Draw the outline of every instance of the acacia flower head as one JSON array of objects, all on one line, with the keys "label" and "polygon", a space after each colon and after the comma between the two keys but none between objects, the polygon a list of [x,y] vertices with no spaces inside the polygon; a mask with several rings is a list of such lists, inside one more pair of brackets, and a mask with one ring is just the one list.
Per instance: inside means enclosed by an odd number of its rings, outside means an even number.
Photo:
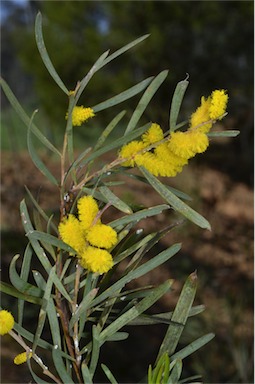
[{"label": "acacia flower head", "polygon": [[99,209],[96,200],[91,196],[82,196],[78,201],[77,207],[78,209],[78,213],[79,219],[82,224],[83,229],[85,230],[89,228],[92,224],[96,217],[99,211]]},{"label": "acacia flower head", "polygon": [[90,244],[99,248],[103,248],[108,249],[117,244],[117,233],[113,228],[108,225],[102,224],[101,223],[99,224],[94,225],[87,230],[86,234],[86,238],[87,240]]},{"label": "acacia flower head", "polygon": [[[86,108],[83,106],[76,106],[73,108],[72,115],[72,122],[73,126],[80,126],[90,118],[94,117],[95,115],[93,109],[88,107]],[[67,116],[68,118],[68,113]]]},{"label": "acacia flower head", "polygon": [[83,252],[81,255],[80,261],[80,265],[85,268],[94,273],[97,273],[102,274],[107,272],[112,268],[113,264],[113,260],[111,255],[107,250],[98,248],[92,246],[88,246]]},{"label": "acacia flower head", "polygon": [[163,139],[164,137],[163,131],[159,125],[155,123],[153,123],[149,129],[142,135],[142,139],[144,143],[148,146]]},{"label": "acacia flower head", "polygon": [[0,335],[4,335],[8,333],[14,326],[14,318],[12,314],[9,311],[5,310],[0,310]]},{"label": "acacia flower head", "polygon": [[209,111],[211,103],[211,101],[210,97],[206,99],[207,98],[203,97],[201,99],[201,104],[191,116],[191,121],[190,129],[191,129],[195,128],[204,133],[209,132],[212,126],[212,123],[210,122],[206,124],[203,124],[211,119]]},{"label": "acacia flower head", "polygon": [[211,101],[209,109],[210,118],[215,120],[217,119],[221,119],[223,114],[226,112],[226,108],[228,100],[228,96],[225,90],[216,90],[212,92],[211,97]]},{"label": "acacia flower head", "polygon": [[208,138],[206,134],[197,130],[181,132],[172,132],[168,145],[170,150],[176,155],[185,158],[183,159],[188,159],[194,156],[198,153],[204,152],[207,148],[209,144]]},{"label": "acacia flower head", "polygon": [[136,157],[139,151],[140,151],[146,147],[146,145],[144,142],[140,141],[131,141],[131,142],[127,144],[122,147],[119,153],[119,157],[123,159],[127,159],[127,161],[123,162],[122,165],[128,167],[128,166],[133,167],[135,166],[135,163]]},{"label": "acacia flower head", "polygon": [[[19,354],[14,358],[14,362],[17,366],[18,365],[25,363],[27,360],[27,354],[28,353],[24,352]],[[28,354],[29,358],[29,360],[32,356],[32,352],[31,352]]]},{"label": "acacia flower head", "polygon": [[86,243],[84,235],[84,230],[82,226],[80,221],[72,214],[69,214],[68,218],[63,218],[65,219],[61,222],[60,223],[58,229],[62,240],[73,248],[79,253],[83,250],[86,245]]}]

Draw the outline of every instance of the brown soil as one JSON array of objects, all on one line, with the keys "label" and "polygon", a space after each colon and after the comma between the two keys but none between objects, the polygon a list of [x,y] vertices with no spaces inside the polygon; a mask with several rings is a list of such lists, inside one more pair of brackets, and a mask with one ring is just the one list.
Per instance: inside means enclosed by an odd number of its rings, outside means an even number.
[{"label": "brown soil", "polygon": [[[253,298],[253,189],[243,182],[235,181],[221,171],[197,164],[188,166],[177,178],[168,180],[169,185],[184,191],[194,199],[188,204],[207,218],[212,227],[212,231],[203,230],[188,222],[172,231],[161,242],[155,252],[160,251],[176,242],[182,242],[182,251],[166,264],[135,283],[136,285],[157,284],[169,278],[175,278],[174,292],[166,295],[160,303],[160,311],[170,311],[178,299],[178,294],[187,276],[197,269],[199,283],[196,304],[205,304],[206,309],[197,322],[191,322],[191,331],[186,336],[188,342],[208,332],[216,332],[216,338],[208,345],[190,359],[190,373],[199,372],[203,375],[206,382],[248,382],[252,374]],[[22,251],[26,243],[19,215],[19,204],[26,194],[24,187],[25,184],[37,199],[44,210],[58,214],[58,192],[37,170],[26,153],[15,154],[3,153],[1,157],[2,165],[1,169],[2,189],[1,201],[2,255],[3,270],[6,274],[7,267],[14,254]],[[129,178],[127,185],[115,187],[114,191],[122,198],[133,203],[147,207],[163,203],[162,199],[149,187],[148,187]],[[145,232],[156,231],[176,221],[177,217],[174,212],[168,211],[160,216],[141,221],[138,227],[143,228]],[[4,362],[9,365],[13,354],[5,343],[2,351]],[[2,379],[6,382],[17,382],[14,377],[10,377],[3,365]],[[149,350],[157,347],[159,342],[156,336],[152,332]],[[54,174],[58,172],[57,165],[45,156],[46,161]],[[114,218],[117,213],[109,210],[105,216],[105,220]],[[146,331],[142,338],[146,341]]]}]

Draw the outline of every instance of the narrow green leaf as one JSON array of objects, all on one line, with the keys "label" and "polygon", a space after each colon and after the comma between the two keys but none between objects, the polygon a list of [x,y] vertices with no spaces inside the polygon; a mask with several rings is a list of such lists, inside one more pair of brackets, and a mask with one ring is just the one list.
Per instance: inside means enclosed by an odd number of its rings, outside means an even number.
[{"label": "narrow green leaf", "polygon": [[140,302],[133,307],[114,321],[106,328],[102,331],[100,335],[100,339],[102,343],[108,338],[113,335],[123,327],[131,321],[149,308],[157,301],[168,291],[171,286],[173,282],[172,280],[168,280],[162,284],[158,287],[154,289],[150,296],[148,296],[140,301]]},{"label": "narrow green leaf", "polygon": [[95,297],[98,291],[98,288],[94,288],[84,297],[77,309],[73,314],[70,321],[69,326],[69,331],[71,334],[71,330],[76,322],[78,321],[81,315],[85,315],[88,308],[91,303]]},{"label": "narrow green leaf", "polygon": [[105,61],[105,58],[108,56],[109,50],[108,50],[102,54],[93,65],[89,71],[83,79],[79,83],[79,87],[75,95],[74,100],[74,105],[76,105],[80,97],[86,86],[94,74],[101,68]]},{"label": "narrow green leaf", "polygon": [[[23,109],[11,90],[10,88],[4,80],[4,79],[0,78],[0,83],[6,96],[14,109],[26,126],[28,127],[30,122],[30,118],[29,117]],[[31,128],[32,131],[35,135],[41,142],[43,144],[49,149],[56,154],[61,157],[61,154],[52,144],[41,132],[34,123],[33,125],[32,123]]]},{"label": "narrow green leaf", "polygon": [[105,60],[104,61],[101,66],[102,67],[125,52],[144,40],[150,35],[148,34],[147,34],[140,37],[129,43],[123,47],[114,52],[113,54],[109,55],[107,59]]},{"label": "narrow green leaf", "polygon": [[53,246],[55,246],[69,253],[77,254],[76,253],[76,252],[72,247],[65,243],[61,240],[50,234],[35,230],[32,230],[26,235],[30,237],[28,238],[34,239],[51,244]]},{"label": "narrow green leaf", "polygon": [[126,113],[126,111],[124,110],[115,116],[112,120],[107,126],[99,137],[96,144],[94,148],[96,150],[102,147],[104,142],[113,130],[124,116]]},{"label": "narrow green leaf", "polygon": [[91,375],[87,365],[85,361],[83,361],[83,363],[81,365],[81,369],[84,382],[84,383],[93,384],[93,380],[92,375]]},{"label": "narrow green leaf", "polygon": [[176,359],[176,363],[173,368],[170,374],[169,379],[169,380],[165,382],[168,384],[174,384],[178,383],[182,372],[182,360],[178,359],[177,361]]},{"label": "narrow green leaf", "polygon": [[101,368],[102,368],[104,372],[111,384],[118,384],[117,380],[115,378],[110,370],[106,365],[102,364],[101,363]]},{"label": "narrow green leaf", "polygon": [[181,200],[174,194],[163,184],[159,180],[143,167],[138,167],[151,185],[167,202],[169,204],[178,212],[202,228],[211,230],[211,227],[208,221],[202,216],[191,208]]},{"label": "narrow green leaf", "polygon": [[168,74],[168,70],[164,70],[155,77],[147,88],[139,102],[129,122],[125,132],[125,135],[133,130],[136,126],[147,106],[154,95],[167,76]]},{"label": "narrow green leaf", "polygon": [[100,332],[97,326],[95,325],[93,325],[92,330],[92,349],[91,360],[89,370],[91,374],[92,378],[93,377],[97,366],[99,357],[100,349]]},{"label": "narrow green leaf", "polygon": [[22,279],[21,279],[16,270],[16,262],[20,256],[21,255],[15,255],[12,260],[10,264],[9,272],[10,280],[13,286],[18,290],[23,293],[33,296],[42,298],[43,296],[43,291],[35,286]]},{"label": "narrow green leaf", "polygon": [[[164,313],[160,313],[153,315],[143,315],[143,314],[129,324],[130,325],[150,325],[162,323],[166,324],[170,324],[172,318],[173,312],[166,312]],[[205,308],[204,305],[199,305],[191,308],[188,317],[191,317],[196,315],[204,311]]]},{"label": "narrow green leaf", "polygon": [[183,359],[195,352],[195,351],[199,349],[212,340],[215,336],[213,333],[209,333],[205,335],[194,341],[187,346],[175,353],[171,356],[171,359]]},{"label": "narrow green leaf", "polygon": [[118,209],[118,210],[127,214],[129,214],[133,213],[132,209],[123,201],[112,192],[108,187],[104,186],[100,187],[99,186],[99,190],[102,194],[107,200],[111,205]]},{"label": "narrow green leaf", "polygon": [[68,90],[61,79],[60,78],[55,69],[50,59],[46,49],[43,37],[42,28],[42,16],[40,12],[37,13],[35,24],[35,36],[38,49],[42,59],[48,71],[54,80],[57,84],[63,91],[65,94],[69,95],[69,91]]},{"label": "narrow green leaf", "polygon": [[58,182],[56,179],[42,161],[37,154],[32,141],[31,134],[31,126],[34,117],[36,112],[35,110],[31,118],[29,126],[27,132],[27,144],[29,153],[32,160],[35,165],[44,176],[52,183],[57,186],[58,186]]},{"label": "narrow green leaf", "polygon": [[177,128],[177,126],[176,125],[180,109],[184,95],[188,86],[189,82],[185,79],[185,80],[178,82],[178,83],[175,89],[171,104],[169,122],[170,132],[174,132]]},{"label": "narrow green leaf", "polygon": [[197,285],[197,276],[195,272],[190,275],[186,281],[182,290],[171,319],[171,322],[167,330],[158,354],[157,361],[166,351],[170,357],[174,352],[177,345],[187,320],[191,307],[193,303],[196,291]]},{"label": "narrow green leaf", "polygon": [[43,297],[43,300],[41,308],[39,313],[37,329],[36,330],[32,348],[33,352],[34,353],[36,349],[45,323],[47,311],[47,306],[48,308],[50,297],[51,299],[51,294],[53,283],[53,277],[55,273],[56,267],[55,265],[51,270],[47,281]]},{"label": "narrow green leaf", "polygon": [[225,131],[218,131],[218,132],[216,131],[207,133],[207,136],[210,137],[235,137],[239,135],[240,133],[240,131],[238,130],[229,130]]},{"label": "narrow green leaf", "polygon": [[117,291],[126,285],[129,282],[140,277],[159,266],[164,263],[176,254],[181,248],[181,244],[177,243],[172,246],[159,254],[152,259],[146,262],[135,270],[130,272],[126,275],[121,278],[115,283],[110,287],[103,292],[97,297],[93,300],[93,306],[97,305],[107,298],[115,295]]},{"label": "narrow green leaf", "polygon": [[[21,268],[20,277],[23,281],[27,282],[28,280],[30,269],[31,262],[32,258],[32,249],[30,244],[29,242],[25,250]],[[18,301],[18,322],[21,326],[22,325],[23,315],[25,301],[20,299]]]},{"label": "narrow green leaf", "polygon": [[41,305],[42,301],[42,299],[38,297],[31,296],[27,294],[22,293],[12,286],[7,283],[3,282],[0,282],[0,292],[2,292],[11,296],[34,304]]},{"label": "narrow green leaf", "polygon": [[125,340],[129,337],[129,333],[125,332],[116,332],[116,333],[107,338],[106,341],[121,341]]},{"label": "narrow green leaf", "polygon": [[146,209],[144,209],[134,213],[115,220],[109,223],[108,224],[113,228],[117,228],[117,227],[125,225],[129,223],[134,222],[136,223],[145,218],[148,217],[154,216],[159,214],[163,211],[167,209],[169,209],[169,205],[164,204]]},{"label": "narrow green leaf", "polygon": [[[47,314],[51,331],[52,339],[55,346],[61,346],[61,338],[60,333],[59,322],[56,309],[54,302],[52,298],[48,299]],[[45,291],[46,287],[46,282],[40,273],[40,272],[32,270],[33,274],[33,275],[36,282],[39,288]]]},{"label": "narrow green leaf", "polygon": [[150,83],[153,78],[154,77],[150,77],[146,79],[128,89],[113,97],[92,107],[92,109],[96,112],[109,108],[122,102],[134,96],[146,88]]},{"label": "narrow green leaf", "polygon": [[67,373],[67,370],[62,358],[60,351],[58,346],[54,346],[54,347],[52,350],[52,354],[54,365],[63,383],[74,384],[74,381],[73,381],[71,376]]},{"label": "narrow green leaf", "polygon": [[39,271],[33,270],[32,269],[33,276],[36,283],[39,288],[43,291],[45,291],[46,283],[42,275]]}]

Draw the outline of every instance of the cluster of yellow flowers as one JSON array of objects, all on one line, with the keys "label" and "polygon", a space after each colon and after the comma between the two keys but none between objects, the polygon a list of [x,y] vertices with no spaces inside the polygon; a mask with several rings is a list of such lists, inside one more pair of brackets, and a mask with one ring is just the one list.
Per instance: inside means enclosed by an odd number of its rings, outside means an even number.
[{"label": "cluster of yellow flowers", "polygon": [[168,138],[164,140],[164,135],[161,127],[157,124],[153,123],[147,132],[142,136],[142,140],[138,141],[133,141],[123,146],[119,153],[119,157],[127,160],[121,165],[129,167],[143,166],[155,176],[159,176],[172,177],[181,172],[184,165],[187,164],[189,159],[193,157],[198,153],[204,152],[210,143],[206,134],[212,127],[213,121],[221,119],[226,110],[228,96],[224,90],[215,90],[207,99],[202,96],[201,104],[191,116],[190,126],[186,132],[173,132]]},{"label": "cluster of yellow flowers", "polygon": [[[73,108],[72,115],[72,125],[75,126],[81,126],[81,124],[85,122],[90,118],[94,117],[95,115],[95,114],[92,108],[88,107],[86,108],[83,106],[76,106]],[[68,112],[66,115],[66,120],[68,117]]]},{"label": "cluster of yellow flowers", "polygon": [[108,225],[102,224],[99,215],[99,208],[95,199],[91,196],[84,196],[79,199],[77,204],[78,214],[78,219],[75,215],[71,214],[60,223],[58,229],[62,240],[73,248],[77,253],[80,265],[90,271],[101,274],[105,273],[111,269],[113,265],[112,255],[107,251],[117,243],[117,234],[115,230]]}]

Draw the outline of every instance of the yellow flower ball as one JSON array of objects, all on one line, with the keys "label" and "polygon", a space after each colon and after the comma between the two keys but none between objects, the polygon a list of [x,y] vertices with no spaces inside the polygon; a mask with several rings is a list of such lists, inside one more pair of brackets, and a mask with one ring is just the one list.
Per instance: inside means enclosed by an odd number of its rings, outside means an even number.
[{"label": "yellow flower ball", "polygon": [[215,120],[217,119],[221,119],[223,114],[227,111],[226,110],[228,99],[228,95],[227,95],[225,90],[216,90],[212,92],[211,97],[211,103],[209,109],[210,118]]},{"label": "yellow flower ball", "polygon": [[92,246],[88,246],[84,251],[81,256],[80,261],[80,265],[84,268],[85,268],[94,273],[97,273],[102,274],[108,272],[112,267],[114,263],[111,255],[107,250],[96,248]]},{"label": "yellow flower ball", "polygon": [[91,196],[82,196],[78,201],[77,207],[78,209],[78,213],[79,219],[84,230],[88,229],[91,226],[99,211],[99,209],[96,200]]},{"label": "yellow flower ball", "polygon": [[142,139],[144,143],[147,147],[148,146],[163,139],[164,137],[163,131],[159,125],[155,123],[153,123],[149,129],[142,135]]},{"label": "yellow flower ball", "polygon": [[86,242],[83,228],[80,222],[74,215],[70,214],[69,214],[68,218],[66,218],[59,224],[58,228],[61,239],[67,244],[69,245],[76,250],[78,254],[82,252],[86,245]]},{"label": "yellow flower ball", "polygon": [[72,115],[72,122],[73,126],[79,126],[90,118],[94,117],[95,115],[95,114],[92,108],[86,108],[82,106],[76,106],[73,108]]},{"label": "yellow flower ball", "polygon": [[192,114],[190,123],[191,121],[190,129],[191,129],[195,128],[201,132],[208,133],[212,126],[212,123],[202,124],[212,119],[211,118],[209,113],[209,109],[211,104],[211,98],[205,99],[205,97],[201,97],[201,104],[197,109],[193,114]]},{"label": "yellow flower ball", "polygon": [[133,141],[127,144],[122,147],[119,153],[119,157],[123,159],[127,159],[127,161],[123,162],[122,165],[128,167],[134,167],[136,158],[138,152],[145,148],[147,146],[141,141]]},{"label": "yellow flower ball", "polygon": [[[14,358],[14,362],[17,366],[18,365],[25,363],[27,360],[27,354],[28,353],[24,352],[19,354]],[[29,354],[29,358],[33,357],[32,356],[32,352],[30,353]]]},{"label": "yellow flower ball", "polygon": [[189,130],[186,132],[173,132],[171,135],[168,146],[171,151],[176,155],[185,158],[183,159],[188,159],[194,156],[198,153],[204,152],[207,148],[209,144],[208,138],[206,134],[202,132],[195,130]]},{"label": "yellow flower ball", "polygon": [[0,335],[4,335],[8,333],[14,326],[14,319],[12,315],[9,311],[5,310],[0,310]]},{"label": "yellow flower ball", "polygon": [[117,244],[117,233],[114,229],[107,225],[103,224],[97,224],[88,229],[88,230],[86,234],[86,238],[89,243],[94,246],[101,248],[103,248],[108,249]]}]

